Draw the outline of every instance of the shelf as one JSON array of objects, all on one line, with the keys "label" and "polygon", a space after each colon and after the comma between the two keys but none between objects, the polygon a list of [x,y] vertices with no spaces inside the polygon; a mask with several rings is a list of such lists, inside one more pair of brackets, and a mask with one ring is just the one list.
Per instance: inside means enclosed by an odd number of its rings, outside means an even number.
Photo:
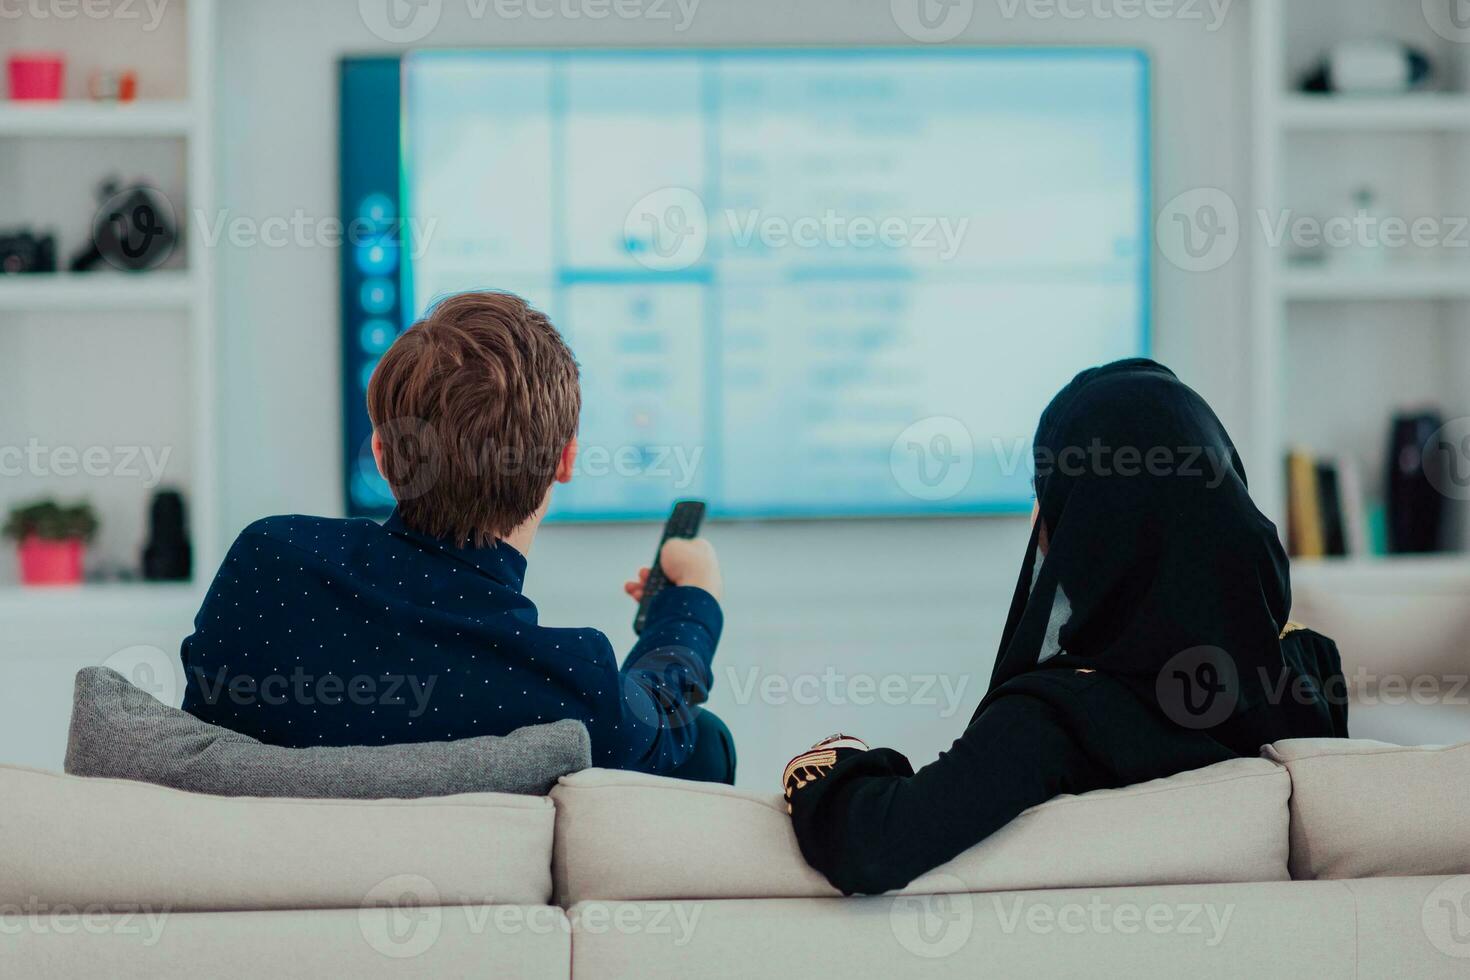
[{"label": "shelf", "polygon": [[192,619],[203,598],[203,588],[193,583],[155,583],[137,582],[90,584],[71,586],[25,586],[13,584],[0,586],[0,620],[10,623],[29,618],[63,618],[84,626],[95,624],[105,630],[107,619],[147,619],[175,621]]},{"label": "shelf", "polygon": [[1310,590],[1378,596],[1408,593],[1416,596],[1454,594],[1470,596],[1470,554],[1432,554],[1428,555],[1404,555],[1351,558],[1292,559],[1291,572],[1294,585]]},{"label": "shelf", "polygon": [[1288,94],[1280,100],[1277,111],[1281,123],[1289,129],[1328,131],[1445,131],[1470,130],[1470,96],[1444,93],[1418,93],[1400,96],[1368,97]]},{"label": "shelf", "polygon": [[96,103],[77,100],[56,102],[0,102],[0,136],[87,137],[111,136],[134,137],[187,136],[192,129],[194,119],[190,105],[183,101],[120,103]]},{"label": "shelf", "polygon": [[195,281],[186,271],[165,270],[132,274],[112,271],[85,273],[24,274],[0,277],[0,311],[38,312],[59,311],[187,310],[195,295]]},{"label": "shelf", "polygon": [[1354,267],[1349,264],[1295,267],[1288,267],[1280,273],[1279,286],[1286,299],[1302,301],[1385,300],[1418,299],[1470,299],[1470,264],[1413,262],[1394,264],[1391,260],[1379,267]]}]

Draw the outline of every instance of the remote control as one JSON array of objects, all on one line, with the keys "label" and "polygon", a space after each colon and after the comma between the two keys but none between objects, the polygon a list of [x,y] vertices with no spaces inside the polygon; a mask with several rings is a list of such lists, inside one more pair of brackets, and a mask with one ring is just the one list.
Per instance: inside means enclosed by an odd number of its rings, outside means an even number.
[{"label": "remote control", "polygon": [[693,538],[698,534],[706,509],[705,503],[696,499],[676,502],[665,524],[649,577],[644,587],[644,593],[636,614],[633,626],[636,633],[641,635],[646,623],[648,612],[654,599],[668,584],[659,561],[659,556],[664,542],[672,538]]}]

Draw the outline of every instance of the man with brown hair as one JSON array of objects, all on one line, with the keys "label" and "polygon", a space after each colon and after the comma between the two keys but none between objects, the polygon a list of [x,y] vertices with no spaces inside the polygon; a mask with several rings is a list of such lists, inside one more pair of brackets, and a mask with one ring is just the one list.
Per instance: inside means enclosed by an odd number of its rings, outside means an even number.
[{"label": "man with brown hair", "polygon": [[[722,627],[720,570],[712,548],[703,540],[670,540],[659,561],[671,585],[655,598],[642,636],[620,669],[608,639],[596,629],[540,627],[535,605],[521,593],[528,555],[555,486],[572,478],[580,403],[578,368],[570,350],[544,315],[509,293],[464,293],[444,299],[385,352],[368,386],[373,454],[398,503],[386,523],[293,516],[266,518],[247,527],[228,552],[181,651],[188,683],[183,707],[202,719],[280,746],[402,743],[502,734],[525,725],[570,718],[587,723],[596,765],[733,783],[736,754],[728,728],[702,706],[713,680],[711,662]],[[648,569],[623,587],[639,601]]]}]

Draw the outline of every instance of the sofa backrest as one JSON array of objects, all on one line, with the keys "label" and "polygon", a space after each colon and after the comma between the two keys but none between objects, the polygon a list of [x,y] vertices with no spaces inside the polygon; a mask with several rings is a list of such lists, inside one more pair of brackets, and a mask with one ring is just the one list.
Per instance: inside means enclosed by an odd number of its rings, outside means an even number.
[{"label": "sofa backrest", "polygon": [[379,896],[396,902],[403,890],[393,879],[411,875],[422,903],[538,905],[549,901],[554,808],[548,798],[502,794],[473,794],[412,800],[314,800],[208,796],[123,780],[78,777],[0,765],[0,906],[83,907],[128,911],[146,908],[180,912],[273,909],[357,908]]},{"label": "sofa backrest", "polygon": [[[1287,880],[1289,779],[1285,770],[1263,759],[1239,759],[1126,788],[1056,798],[1029,810],[999,832],[905,889],[914,894],[1019,889]],[[839,894],[801,858],[781,796],[637,774],[593,769],[562,778],[551,794],[557,806],[554,877],[558,901],[823,897]]]},{"label": "sofa backrest", "polygon": [[1448,747],[1408,747],[1357,739],[1294,739],[1267,746],[1266,756],[1285,767],[1292,778],[1290,871],[1296,879],[1341,879],[1399,876],[1457,875],[1470,873],[1470,742]]}]

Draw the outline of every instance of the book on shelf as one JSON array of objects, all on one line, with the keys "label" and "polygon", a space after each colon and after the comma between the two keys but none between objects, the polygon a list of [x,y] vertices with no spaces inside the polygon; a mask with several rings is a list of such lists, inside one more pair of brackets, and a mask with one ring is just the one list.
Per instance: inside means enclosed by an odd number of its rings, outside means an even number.
[{"label": "book on shelf", "polygon": [[1368,554],[1369,549],[1368,520],[1365,508],[1361,475],[1356,461],[1349,457],[1318,458],[1302,450],[1288,452],[1286,463],[1288,496],[1287,527],[1288,552],[1294,557],[1312,558]]},{"label": "book on shelf", "polygon": [[1339,456],[1334,459],[1337,470],[1339,505],[1342,518],[1346,554],[1353,556],[1365,556],[1371,553],[1368,511],[1365,501],[1361,471],[1356,460],[1347,456]]}]

